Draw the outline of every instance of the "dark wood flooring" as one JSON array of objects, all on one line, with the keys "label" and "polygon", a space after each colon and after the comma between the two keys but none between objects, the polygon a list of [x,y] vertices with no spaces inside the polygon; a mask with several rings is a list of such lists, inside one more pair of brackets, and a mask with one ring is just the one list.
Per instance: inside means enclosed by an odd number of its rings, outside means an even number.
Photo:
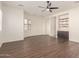
[{"label": "dark wood flooring", "polygon": [[4,43],[0,49],[0,57],[5,57],[10,58],[8,57],[15,58],[75,58],[79,57],[79,43],[77,43],[69,41],[62,41],[60,38],[59,40],[49,36],[45,35],[39,35],[41,36],[28,37],[26,38],[22,41],[18,41],[14,42]]}]

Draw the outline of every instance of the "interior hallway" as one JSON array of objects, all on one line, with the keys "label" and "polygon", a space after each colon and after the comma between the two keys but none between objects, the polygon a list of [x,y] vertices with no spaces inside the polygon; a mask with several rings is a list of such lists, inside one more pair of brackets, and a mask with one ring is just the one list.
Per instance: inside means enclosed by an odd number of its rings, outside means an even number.
[{"label": "interior hallway", "polygon": [[[41,58],[56,57],[54,58],[63,57],[61,58],[66,57],[68,58],[73,57],[79,57],[79,43],[77,43],[69,41],[63,41],[60,39],[56,39],[47,35],[38,35],[40,36],[36,36],[28,37],[21,41],[17,41],[8,43],[4,43],[0,49],[0,57],[23,57],[34,58],[39,57]],[[58,40],[60,41],[57,41]]]}]

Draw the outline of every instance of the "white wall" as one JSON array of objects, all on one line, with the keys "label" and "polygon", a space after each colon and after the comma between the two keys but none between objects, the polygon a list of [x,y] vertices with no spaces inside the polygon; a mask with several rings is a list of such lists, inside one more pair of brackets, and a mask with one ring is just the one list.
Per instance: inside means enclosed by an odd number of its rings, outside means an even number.
[{"label": "white wall", "polygon": [[25,30],[24,35],[25,37],[29,36],[42,35],[47,35],[47,30],[46,26],[48,26],[46,24],[47,22],[45,18],[40,16],[30,15],[26,13],[25,16],[26,19],[30,19],[32,23],[31,26],[31,31]]},{"label": "white wall", "polygon": [[23,9],[19,7],[15,7],[6,5],[5,4],[2,6],[3,10],[3,37],[4,37],[2,41],[4,42],[8,42],[20,40],[23,40],[24,37],[22,36],[24,35],[23,30],[23,25],[24,27],[23,22],[24,18],[23,20],[24,16]]},{"label": "white wall", "polygon": [[2,5],[0,1],[0,31],[2,31]]},{"label": "white wall", "polygon": [[72,41],[79,42],[79,8],[74,8],[76,9],[73,9],[69,11],[70,15],[70,32],[69,37],[71,38],[68,38]]},{"label": "white wall", "polygon": [[1,48],[2,40],[2,5],[0,1],[0,46]]}]

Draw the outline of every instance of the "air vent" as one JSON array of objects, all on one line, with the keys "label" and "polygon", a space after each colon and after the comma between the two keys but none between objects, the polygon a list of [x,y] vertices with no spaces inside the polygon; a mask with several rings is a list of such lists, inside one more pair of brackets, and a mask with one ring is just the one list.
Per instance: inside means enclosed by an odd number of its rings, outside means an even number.
[{"label": "air vent", "polygon": [[79,1],[74,1],[75,3],[79,3]]},{"label": "air vent", "polygon": [[18,6],[23,7],[25,5],[19,4],[18,5]]}]

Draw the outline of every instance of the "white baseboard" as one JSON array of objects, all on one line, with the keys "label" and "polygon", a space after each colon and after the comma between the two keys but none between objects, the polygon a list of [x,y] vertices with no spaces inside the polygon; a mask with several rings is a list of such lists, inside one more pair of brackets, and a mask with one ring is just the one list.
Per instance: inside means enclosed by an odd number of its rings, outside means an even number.
[{"label": "white baseboard", "polygon": [[[39,36],[37,35],[28,35],[23,38],[34,36]],[[41,35],[47,35],[50,36],[48,34],[38,34]]]},{"label": "white baseboard", "polygon": [[79,43],[79,40],[74,40],[70,39],[68,40],[74,42]]},{"label": "white baseboard", "polygon": [[48,35],[56,38],[58,37],[50,34]]}]

